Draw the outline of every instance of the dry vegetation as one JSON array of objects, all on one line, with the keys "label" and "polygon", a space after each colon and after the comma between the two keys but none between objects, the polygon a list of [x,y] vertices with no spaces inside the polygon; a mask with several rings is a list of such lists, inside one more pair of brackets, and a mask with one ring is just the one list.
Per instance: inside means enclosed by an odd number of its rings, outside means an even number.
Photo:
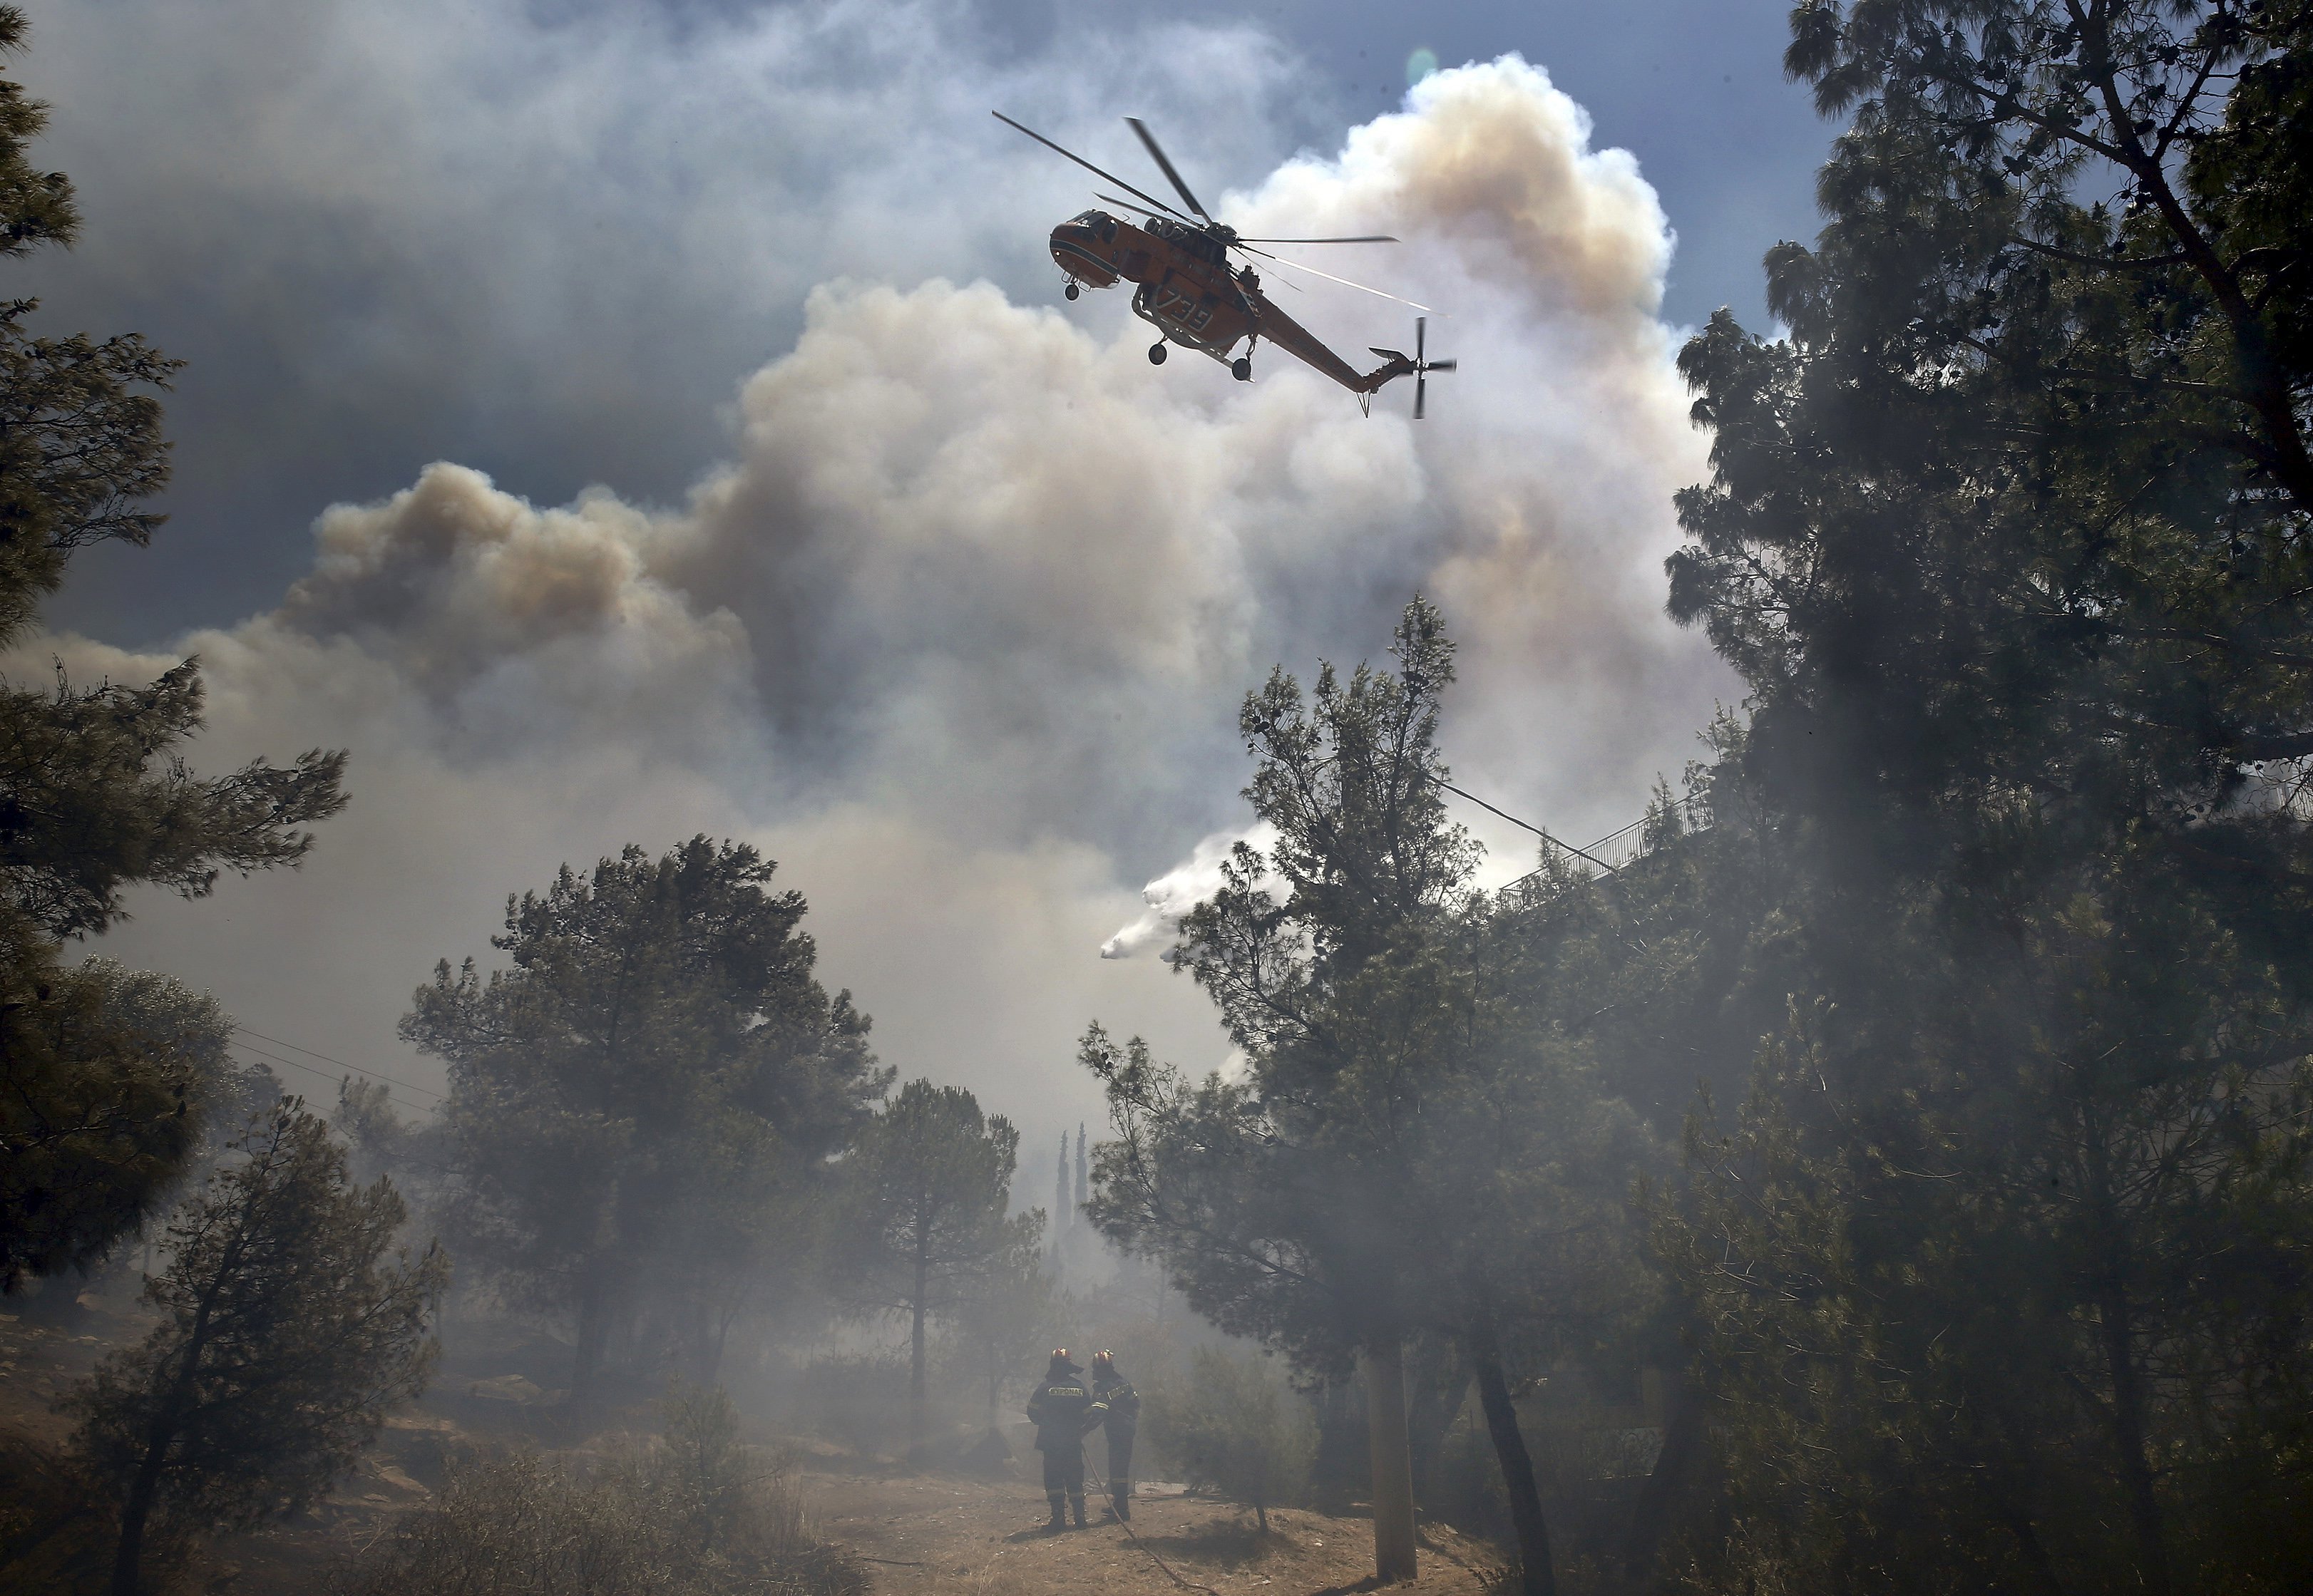
[{"label": "dry vegetation", "polygon": [[[1113,1522],[1054,1535],[1042,1530],[1043,1504],[1036,1484],[927,1474],[896,1477],[819,1475],[808,1482],[824,1530],[869,1559],[877,1596],[1045,1596],[1049,1593],[1098,1592],[1104,1596],[1183,1596],[1156,1558],[1192,1583],[1229,1596],[1330,1596],[1370,1587],[1373,1559],[1372,1525],[1353,1508],[1339,1517],[1299,1509],[1270,1511],[1271,1532],[1262,1534],[1248,1509],[1160,1486],[1136,1500],[1133,1541]],[[1485,1548],[1441,1526],[1425,1526],[1420,1577],[1411,1585],[1392,1587],[1408,1596],[1482,1596],[1497,1576],[1498,1562]]]},{"label": "dry vegetation", "polygon": [[[1138,1500],[1138,1547],[1113,1522],[1056,1536],[1041,1533],[1042,1499],[1029,1460],[996,1476],[911,1471],[822,1443],[803,1454],[743,1445],[711,1397],[676,1402],[660,1437],[621,1432],[581,1447],[558,1447],[547,1408],[474,1398],[472,1368],[458,1361],[421,1404],[395,1416],[350,1478],[312,1512],[180,1552],[167,1588],[251,1596],[403,1596],[450,1592],[514,1596],[1049,1596],[1093,1589],[1110,1596],[1182,1596],[1151,1551],[1186,1580],[1228,1596],[1297,1596],[1355,1588],[1371,1571],[1371,1525],[1358,1516],[1272,1508],[1266,1535],[1245,1509],[1159,1485]],[[99,1495],[59,1464],[63,1424],[45,1407],[110,1342],[134,1337],[139,1322],[91,1298],[67,1328],[0,1322],[0,1357],[13,1366],[0,1385],[0,1593],[101,1591],[115,1530]],[[1412,1596],[1482,1596],[1494,1561],[1480,1545],[1433,1525]]]},{"label": "dry vegetation", "polygon": [[448,1592],[491,1592],[495,1596],[728,1596],[761,1592],[793,1596],[860,1596],[866,1587],[860,1564],[814,1533],[799,1486],[784,1475],[735,1479],[702,1495],[680,1469],[670,1469],[664,1449],[586,1469],[528,1451],[475,1460],[453,1472],[445,1488],[425,1505],[404,1514],[381,1543],[347,1556],[330,1587],[345,1596],[409,1596]]}]

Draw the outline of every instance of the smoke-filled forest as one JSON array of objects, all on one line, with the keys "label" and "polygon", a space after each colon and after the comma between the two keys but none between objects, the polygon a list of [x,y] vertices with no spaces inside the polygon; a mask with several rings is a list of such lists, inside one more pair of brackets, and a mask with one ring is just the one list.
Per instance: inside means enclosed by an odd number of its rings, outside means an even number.
[{"label": "smoke-filled forest", "polygon": [[[207,43],[141,0],[1,8],[0,729],[0,1592],[516,1596],[1261,1596],[1422,1587],[1426,1596],[2283,1596],[2313,1584],[2313,0],[1807,0],[1692,80],[1799,108],[1810,243],[1700,195],[1785,159],[1767,109],[1755,136],[1662,112],[1640,154],[1591,141],[1624,66],[1543,39],[1364,66],[1370,16],[1058,20],[1029,8],[669,5],[664,18],[215,6]],[[1081,177],[984,118],[1000,93],[1119,162],[1118,96],[1136,82],[1250,241],[1397,248],[1356,273],[1438,297],[1426,416],[1400,385],[1370,409],[1269,348],[1236,379],[1055,285],[1041,241]],[[1312,328],[1398,327],[1329,280],[1288,300]],[[717,117],[763,134],[776,194],[728,162]],[[611,261],[607,214],[659,236]],[[311,554],[261,540],[295,504]],[[963,220],[910,167],[992,208]]]}]

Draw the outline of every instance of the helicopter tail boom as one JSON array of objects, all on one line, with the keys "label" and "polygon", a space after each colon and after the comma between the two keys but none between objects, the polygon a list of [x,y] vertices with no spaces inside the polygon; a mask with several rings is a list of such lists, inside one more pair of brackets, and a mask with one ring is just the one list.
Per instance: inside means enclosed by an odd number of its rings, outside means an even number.
[{"label": "helicopter tail boom", "polygon": [[1397,352],[1375,350],[1389,357],[1385,364],[1366,374],[1352,385],[1355,391],[1363,394],[1372,394],[1397,377],[1415,373],[1418,368],[1408,357]]},{"label": "helicopter tail boom", "polygon": [[1270,301],[1260,307],[1258,335],[1354,393],[1367,396],[1392,380],[1414,370],[1412,363],[1400,356],[1370,373],[1360,373]]},{"label": "helicopter tail boom", "polygon": [[1398,375],[1412,374],[1416,377],[1416,385],[1413,419],[1422,420],[1426,408],[1426,384],[1428,373],[1433,371],[1450,372],[1458,368],[1458,359],[1429,360],[1426,355],[1426,315],[1416,320],[1416,353],[1410,359],[1400,351],[1373,347],[1371,352],[1386,357],[1389,364],[1371,374],[1375,388]]}]

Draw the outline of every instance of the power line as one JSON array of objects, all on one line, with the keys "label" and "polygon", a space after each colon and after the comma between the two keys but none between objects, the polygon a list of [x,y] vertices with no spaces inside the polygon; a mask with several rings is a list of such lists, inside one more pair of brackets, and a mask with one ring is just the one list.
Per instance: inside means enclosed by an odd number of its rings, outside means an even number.
[{"label": "power line", "polygon": [[[246,1043],[237,1042],[231,1044],[250,1056],[267,1064],[295,1069],[326,1081],[338,1081],[343,1078],[324,1070],[252,1047]],[[428,1105],[395,1099],[398,1104],[415,1112],[426,1112]]]},{"label": "power line", "polygon": [[[234,1030],[279,1048],[286,1048],[355,1074],[368,1076],[442,1101],[445,1094],[360,1066],[354,1065],[327,1055],[256,1032],[248,1027],[233,1024]],[[299,1067],[309,1067],[294,1065],[294,1061],[277,1060]]]},{"label": "power line", "polygon": [[[322,1080],[341,1083],[344,1077],[325,1070],[253,1047],[244,1042],[235,1042],[231,1045],[251,1058],[268,1065],[292,1068]],[[434,1105],[402,1098],[389,1090],[388,1098],[395,1105],[414,1113],[432,1112]]]},{"label": "power line", "polygon": [[[1650,824],[1655,817],[1650,813],[1623,826],[1582,848],[1577,848],[1540,829],[1447,783],[1430,777],[1435,785],[1464,797],[1495,814],[1537,835],[1553,846],[1599,866],[1618,879],[1623,867],[1607,864],[1596,853],[1620,842]],[[1538,867],[1498,890],[1503,893],[1514,892],[1546,873]],[[1688,811],[1702,794],[1690,793],[1671,802],[1671,813]]]},{"label": "power line", "polygon": [[1516,817],[1468,792],[1435,776],[1425,773],[1426,778],[1437,786],[1474,803],[1491,813],[1532,833],[1555,847],[1599,867],[1610,875],[1619,874],[1619,869],[1583,849],[1562,841],[1541,828]]},{"label": "power line", "polygon": [[[328,1073],[294,1060],[284,1058],[242,1043],[233,1044],[267,1062],[301,1070],[324,1079],[330,1079]],[[422,1169],[443,1175],[453,1175],[460,1172],[450,1167],[396,1153],[386,1155],[387,1162]],[[423,1111],[423,1105],[400,1104],[416,1111]]]}]

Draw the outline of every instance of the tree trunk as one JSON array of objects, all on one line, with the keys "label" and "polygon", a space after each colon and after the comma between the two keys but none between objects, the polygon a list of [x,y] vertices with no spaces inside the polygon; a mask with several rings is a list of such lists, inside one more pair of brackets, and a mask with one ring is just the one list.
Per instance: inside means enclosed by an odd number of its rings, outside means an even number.
[{"label": "tree trunk", "polygon": [[702,1374],[698,1383],[706,1388],[719,1386],[720,1364],[726,1347],[728,1331],[736,1316],[736,1309],[730,1309],[710,1312],[703,1359]]},{"label": "tree trunk", "polygon": [[212,1320],[226,1281],[238,1267],[248,1233],[245,1210],[237,1232],[226,1246],[216,1268],[201,1289],[194,1321],[168,1391],[146,1425],[146,1446],[124,1505],[110,1589],[111,1596],[138,1596],[145,1532],[155,1501],[168,1451],[192,1405],[197,1376],[211,1330]]},{"label": "tree trunk", "polygon": [[1682,1372],[1667,1370],[1664,1437],[1657,1460],[1639,1495],[1621,1552],[1625,1575],[1633,1582],[1646,1578],[1652,1570],[1694,1461],[1699,1458],[1705,1438],[1702,1407]]},{"label": "tree trunk", "polygon": [[155,1498],[166,1447],[166,1435],[155,1436],[149,1442],[122,1511],[120,1531],[110,1583],[110,1596],[138,1596],[144,1535]]},{"label": "tree trunk", "polygon": [[1548,1532],[1532,1461],[1520,1432],[1491,1318],[1482,1310],[1472,1320],[1466,1337],[1481,1401],[1505,1485],[1520,1556],[1522,1596],[1555,1596],[1554,1567]]},{"label": "tree trunk", "polygon": [[911,1355],[910,1396],[910,1460],[919,1461],[925,1448],[927,1388],[927,1300],[928,1286],[928,1265],[924,1248],[919,1244],[915,1262],[914,1291],[911,1301]]},{"label": "tree trunk", "polygon": [[1416,1575],[1416,1541],[1402,1358],[1400,1343],[1393,1337],[1360,1352],[1359,1358],[1367,1395],[1376,1580],[1385,1583],[1412,1580]]},{"label": "tree trunk", "polygon": [[2097,1283],[2094,1295],[2112,1398],[2113,1435],[2120,1477],[2127,1493],[2142,1585],[2150,1596],[2168,1596],[2171,1587],[2161,1516],[2147,1443],[2146,1421],[2147,1400],[2134,1345],[2133,1315],[2126,1287],[2127,1241],[2115,1194],[2117,1184],[2098,1115],[2084,1108],[2082,1117],[2090,1210]]},{"label": "tree trunk", "polygon": [[2127,1489],[2143,1588],[2153,1596],[2168,1596],[2170,1583],[2165,1551],[2165,1539],[2153,1473],[2147,1455],[2142,1382],[2134,1355],[2133,1317],[2124,1289],[2112,1285],[2100,1293],[2099,1308],[2114,1400],[2115,1437],[2122,1478]]},{"label": "tree trunk", "polygon": [[584,1268],[578,1302],[576,1337],[568,1402],[573,1410],[583,1410],[593,1404],[608,1336],[610,1317],[599,1263],[591,1258]]},{"label": "tree trunk", "polygon": [[1992,1518],[2010,1532],[2036,1588],[2045,1596],[2065,1596],[2065,1589],[2027,1512],[1990,1479],[1990,1470],[1980,1466],[1973,1473]]}]

